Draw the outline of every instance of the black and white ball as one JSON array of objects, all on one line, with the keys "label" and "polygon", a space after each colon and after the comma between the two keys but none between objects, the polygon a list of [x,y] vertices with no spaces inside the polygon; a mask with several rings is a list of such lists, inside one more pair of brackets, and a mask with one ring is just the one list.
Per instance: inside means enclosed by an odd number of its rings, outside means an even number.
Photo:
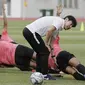
[{"label": "black and white ball", "polygon": [[38,72],[35,72],[31,74],[30,79],[33,85],[42,85],[44,78],[42,73]]}]

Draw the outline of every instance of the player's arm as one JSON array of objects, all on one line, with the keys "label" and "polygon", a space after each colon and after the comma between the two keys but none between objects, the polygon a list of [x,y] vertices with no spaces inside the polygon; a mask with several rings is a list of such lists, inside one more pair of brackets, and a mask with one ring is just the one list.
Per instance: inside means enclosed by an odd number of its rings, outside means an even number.
[{"label": "player's arm", "polygon": [[51,38],[52,38],[52,36],[53,32],[57,29],[53,26],[51,26],[50,30],[47,31],[45,41],[46,46],[49,46]]},{"label": "player's arm", "polygon": [[5,0],[1,0],[4,2],[2,2],[2,6],[3,16],[4,25],[4,29],[8,30],[7,29],[7,27],[8,23],[7,25],[7,20],[5,12]]},{"label": "player's arm", "polygon": [[7,18],[5,12],[5,0],[2,0],[2,5],[3,17],[3,24],[4,22],[2,34],[1,37],[1,39],[5,41],[12,42],[14,44],[15,44],[17,43],[13,41],[9,36],[7,30],[8,25],[7,20]]},{"label": "player's arm", "polygon": [[61,5],[57,5],[59,6],[56,6],[57,11],[56,16],[60,16],[60,14],[61,14],[63,10],[63,6]]}]

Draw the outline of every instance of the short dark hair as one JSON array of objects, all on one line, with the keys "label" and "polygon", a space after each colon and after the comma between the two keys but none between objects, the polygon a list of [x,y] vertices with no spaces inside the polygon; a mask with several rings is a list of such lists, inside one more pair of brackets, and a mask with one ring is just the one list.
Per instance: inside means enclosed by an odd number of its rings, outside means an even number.
[{"label": "short dark hair", "polygon": [[76,27],[77,23],[77,20],[71,15],[67,15],[69,16],[65,16],[64,19],[68,18],[68,19],[72,21],[72,27]]}]

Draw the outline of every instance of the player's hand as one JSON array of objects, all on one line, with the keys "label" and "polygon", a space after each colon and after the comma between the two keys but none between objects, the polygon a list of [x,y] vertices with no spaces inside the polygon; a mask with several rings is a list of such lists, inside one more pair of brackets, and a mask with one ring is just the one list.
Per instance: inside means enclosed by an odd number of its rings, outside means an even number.
[{"label": "player's hand", "polygon": [[4,7],[5,1],[6,0],[2,0],[2,4],[3,2],[2,7],[4,11],[5,9],[5,5]]},{"label": "player's hand", "polygon": [[57,7],[56,5],[57,11],[57,15],[60,16],[60,14],[61,14],[63,10],[63,6],[62,5],[58,5]]}]

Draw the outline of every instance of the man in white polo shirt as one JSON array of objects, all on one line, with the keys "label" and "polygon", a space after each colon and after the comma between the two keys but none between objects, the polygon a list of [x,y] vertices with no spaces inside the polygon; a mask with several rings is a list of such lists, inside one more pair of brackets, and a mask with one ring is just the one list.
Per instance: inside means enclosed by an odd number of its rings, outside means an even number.
[{"label": "man in white polo shirt", "polygon": [[[36,71],[43,73],[44,76],[45,74],[45,78],[52,79],[51,76],[48,75],[48,58],[50,51],[50,47],[49,47],[52,36],[56,36],[60,33],[58,32],[64,29],[67,30],[73,28],[71,27],[76,27],[77,23],[76,19],[72,16],[70,15],[68,16],[67,16],[63,19],[59,17],[53,16],[47,16],[40,18],[36,20],[30,24],[26,26],[25,27],[23,31],[23,34],[25,38],[29,43],[34,50],[37,54],[37,56],[36,60],[37,66]],[[46,36],[44,42],[42,38],[42,37],[45,36]]]}]

